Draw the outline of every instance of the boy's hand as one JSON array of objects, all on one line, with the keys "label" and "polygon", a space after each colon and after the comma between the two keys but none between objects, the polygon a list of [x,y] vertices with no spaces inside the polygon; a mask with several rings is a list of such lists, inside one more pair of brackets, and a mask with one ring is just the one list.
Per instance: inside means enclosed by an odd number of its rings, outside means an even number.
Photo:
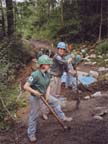
[{"label": "boy's hand", "polygon": [[67,61],[68,64],[72,63],[73,59],[74,58],[69,58]]},{"label": "boy's hand", "polygon": [[75,76],[77,76],[77,72],[75,71],[73,71],[73,76],[77,77]]},{"label": "boy's hand", "polygon": [[27,81],[24,86],[24,89],[31,93],[32,93],[36,96],[39,97],[44,94],[41,93],[37,90],[35,90],[31,88],[29,83]]},{"label": "boy's hand", "polygon": [[34,92],[35,96],[39,97],[43,95],[39,92],[35,90]]},{"label": "boy's hand", "polygon": [[49,97],[47,94],[44,96],[46,101],[48,101],[48,97]]}]

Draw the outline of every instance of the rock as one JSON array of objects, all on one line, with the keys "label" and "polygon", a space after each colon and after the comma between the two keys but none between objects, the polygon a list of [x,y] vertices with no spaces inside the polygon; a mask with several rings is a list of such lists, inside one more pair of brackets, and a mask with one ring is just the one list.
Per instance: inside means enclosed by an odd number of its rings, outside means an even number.
[{"label": "rock", "polygon": [[105,59],[105,62],[108,62],[108,59]]},{"label": "rock", "polygon": [[65,98],[59,98],[58,101],[61,106],[61,107],[65,108],[66,107],[67,99]]},{"label": "rock", "polygon": [[93,62],[92,65],[96,65],[97,62]]},{"label": "rock", "polygon": [[96,54],[92,54],[88,57],[92,58],[96,58]]},{"label": "rock", "polygon": [[87,72],[79,71],[77,71],[78,75],[85,76],[89,75],[88,74]]},{"label": "rock", "polygon": [[90,57],[84,57],[86,58],[83,58],[81,59],[87,62],[89,62],[92,61],[88,58]]},{"label": "rock", "polygon": [[89,100],[90,98],[90,96],[86,96],[85,95],[84,100]]},{"label": "rock", "polygon": [[92,64],[92,62],[85,62],[84,65],[86,65],[91,66]]},{"label": "rock", "polygon": [[94,110],[101,110],[106,108],[104,107],[98,106],[97,108],[96,106]]},{"label": "rock", "polygon": [[95,71],[89,71],[89,75],[94,76],[92,77],[98,78],[99,77],[99,73]]},{"label": "rock", "polygon": [[108,77],[108,73],[107,74],[106,72],[105,77]]},{"label": "rock", "polygon": [[107,114],[108,112],[108,110],[106,109],[102,111],[99,113],[99,116],[103,116]]},{"label": "rock", "polygon": [[93,112],[94,114],[94,116],[101,116],[101,117],[105,116],[108,112],[108,108],[106,107],[96,107]]},{"label": "rock", "polygon": [[97,115],[96,114],[93,118],[97,120],[103,120],[103,117]]},{"label": "rock", "polygon": [[98,72],[107,72],[108,70],[108,68],[103,67],[99,67],[98,70]]},{"label": "rock", "polygon": [[95,62],[88,61],[90,62],[85,62],[84,65],[93,66],[97,63]]},{"label": "rock", "polygon": [[97,97],[102,96],[101,92],[99,91],[91,95],[91,97]]},{"label": "rock", "polygon": [[98,55],[98,58],[104,58],[100,55]]}]

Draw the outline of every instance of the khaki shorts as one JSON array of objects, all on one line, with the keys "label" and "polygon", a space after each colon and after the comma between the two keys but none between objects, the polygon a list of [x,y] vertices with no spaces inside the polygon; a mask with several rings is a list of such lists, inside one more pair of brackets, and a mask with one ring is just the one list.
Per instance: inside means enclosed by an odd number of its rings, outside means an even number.
[{"label": "khaki shorts", "polygon": [[61,89],[61,78],[59,77],[55,77],[54,75],[51,79],[50,86],[49,84],[50,88],[50,95],[55,96],[60,95]]}]

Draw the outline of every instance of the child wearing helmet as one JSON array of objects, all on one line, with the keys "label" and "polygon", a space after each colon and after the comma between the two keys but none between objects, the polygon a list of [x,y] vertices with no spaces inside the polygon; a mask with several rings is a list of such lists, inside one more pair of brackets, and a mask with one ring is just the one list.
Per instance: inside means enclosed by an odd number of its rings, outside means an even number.
[{"label": "child wearing helmet", "polygon": [[68,69],[67,65],[69,61],[66,61],[64,57],[65,56],[66,48],[66,44],[63,42],[59,42],[57,46],[57,53],[54,57],[53,60],[53,64],[52,64],[50,72],[52,76],[52,80],[50,84],[51,90],[51,94],[55,96],[59,96],[60,95],[61,87],[61,77],[64,71],[66,71],[67,73]]},{"label": "child wearing helmet", "polygon": [[44,54],[43,51],[45,50],[41,48],[38,52],[37,55],[37,59]]},{"label": "child wearing helmet", "polygon": [[81,53],[83,57],[84,58],[85,58],[87,54],[87,50],[85,49],[81,49]]},{"label": "child wearing helmet", "polygon": [[[30,107],[29,124],[27,132],[28,136],[28,137],[31,142],[35,142],[37,140],[35,135],[37,131],[37,125],[36,127],[37,121],[37,120],[41,106],[42,100],[41,102],[40,96],[42,95],[46,95],[47,88],[48,89],[50,89],[49,85],[50,79],[50,74],[48,73],[48,69],[49,69],[52,63],[52,62],[48,56],[46,55],[42,55],[38,60],[39,68],[31,74],[31,75],[28,79],[24,86],[24,89],[31,93],[30,100]],[[65,118],[67,118],[61,109],[60,105],[59,104],[57,99],[51,95],[47,95],[49,96],[46,96],[47,100],[50,105],[54,110],[59,117],[61,119],[65,121],[68,120]],[[71,118],[70,120],[72,120]]]},{"label": "child wearing helmet", "polygon": [[71,57],[73,57],[73,58],[72,62],[68,64],[68,72],[63,74],[62,78],[62,82],[65,82],[65,85],[67,88],[71,86],[73,90],[76,90],[76,76],[77,74],[76,69],[77,65],[81,62],[81,56],[73,51],[73,52],[69,50],[71,49],[68,49],[68,52],[66,56],[65,57],[66,61],[67,60]]},{"label": "child wearing helmet", "polygon": [[74,69],[75,70],[76,70],[78,65],[81,63],[82,59],[81,55],[77,54],[76,54],[72,63],[72,65]]},{"label": "child wearing helmet", "polygon": [[72,67],[71,72],[73,70],[75,72],[74,75],[71,75],[72,85],[73,90],[76,91],[77,90],[77,86],[78,82],[77,83],[78,72],[77,74],[78,65],[81,63],[82,59],[80,55],[78,54],[76,54],[73,62],[72,63]]}]

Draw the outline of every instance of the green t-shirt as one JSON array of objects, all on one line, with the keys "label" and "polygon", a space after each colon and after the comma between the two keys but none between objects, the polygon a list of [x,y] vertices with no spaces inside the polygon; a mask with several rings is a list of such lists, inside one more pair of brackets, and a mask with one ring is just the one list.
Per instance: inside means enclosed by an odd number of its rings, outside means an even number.
[{"label": "green t-shirt", "polygon": [[43,73],[39,70],[36,70],[36,71],[32,73],[30,77],[29,77],[27,81],[31,86],[31,88],[35,89],[33,90],[38,90],[40,93],[45,94],[50,81],[50,74],[47,72]]}]

